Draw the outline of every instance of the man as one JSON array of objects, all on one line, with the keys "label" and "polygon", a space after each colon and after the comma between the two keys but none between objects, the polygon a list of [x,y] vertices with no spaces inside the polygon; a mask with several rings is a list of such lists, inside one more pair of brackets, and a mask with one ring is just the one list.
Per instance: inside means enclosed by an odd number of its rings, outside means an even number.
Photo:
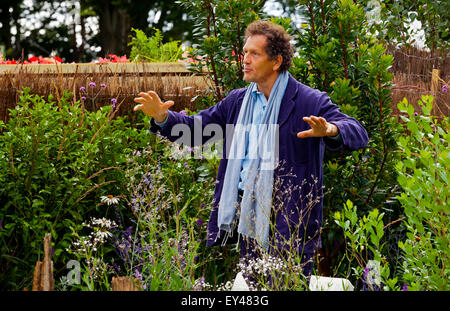
[{"label": "man", "polygon": [[223,157],[220,162],[214,195],[213,206],[208,226],[207,246],[211,246],[235,241],[237,231],[241,248],[241,256],[257,256],[256,248],[260,247],[275,255],[290,254],[293,250],[302,255],[303,273],[306,277],[312,273],[311,258],[320,246],[320,228],[322,223],[323,179],[322,167],[325,146],[333,150],[343,149],[354,150],[365,147],[368,141],[367,132],[358,121],[340,112],[339,108],[331,102],[327,94],[310,88],[296,81],[288,72],[293,56],[293,49],[289,37],[282,27],[266,21],[255,21],[246,28],[244,50],[244,81],[251,82],[249,87],[231,91],[229,95],[216,105],[193,116],[186,116],[168,109],[174,104],[171,100],[163,103],[155,92],[140,92],[134,111],[140,110],[152,117],[150,131],[154,133],[158,132],[173,142],[180,138],[171,131],[176,124],[183,124],[193,130],[196,122],[204,127],[210,124],[218,124],[225,132],[228,124],[235,126],[233,133],[224,137]]}]

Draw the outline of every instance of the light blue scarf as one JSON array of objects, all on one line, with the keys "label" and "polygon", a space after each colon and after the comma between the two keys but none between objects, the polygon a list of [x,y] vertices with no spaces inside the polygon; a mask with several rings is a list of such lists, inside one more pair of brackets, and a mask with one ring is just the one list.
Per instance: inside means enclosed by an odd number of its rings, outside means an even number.
[{"label": "light blue scarf", "polygon": [[255,103],[251,92],[257,89],[256,83],[251,83],[246,91],[234,131],[229,153],[227,166],[218,211],[218,223],[219,229],[225,231],[224,243],[232,234],[237,221],[239,218],[238,233],[255,239],[264,249],[268,250],[269,242],[270,218],[272,202],[274,171],[278,162],[278,117],[282,99],[286,89],[290,74],[287,71],[279,74],[272,88],[267,107],[264,111],[258,133],[258,157],[249,159],[249,167],[245,182],[244,191],[238,214],[238,187],[242,162],[246,155],[246,147],[248,143],[250,126],[256,126],[251,123]]}]

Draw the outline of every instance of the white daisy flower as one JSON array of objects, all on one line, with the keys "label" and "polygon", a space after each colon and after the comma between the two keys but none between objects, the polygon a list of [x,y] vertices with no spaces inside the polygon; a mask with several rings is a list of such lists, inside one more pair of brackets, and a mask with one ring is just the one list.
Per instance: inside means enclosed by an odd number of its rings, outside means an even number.
[{"label": "white daisy flower", "polygon": [[111,196],[113,195],[109,195],[107,196],[101,196],[101,203],[105,203],[109,205],[116,204],[119,202],[119,198],[117,197]]}]

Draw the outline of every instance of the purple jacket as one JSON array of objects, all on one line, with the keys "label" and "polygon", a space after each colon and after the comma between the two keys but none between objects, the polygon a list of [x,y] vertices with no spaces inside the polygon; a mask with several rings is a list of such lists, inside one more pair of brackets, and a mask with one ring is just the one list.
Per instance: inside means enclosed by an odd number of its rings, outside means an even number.
[{"label": "purple jacket", "polygon": [[[368,142],[368,136],[366,131],[357,120],[341,113],[337,105],[333,104],[327,94],[311,88],[302,84],[290,77],[280,109],[278,122],[279,126],[279,156],[280,164],[274,171],[274,210],[271,217],[275,226],[270,230],[273,235],[272,243],[276,243],[278,247],[294,247],[306,253],[313,253],[321,245],[320,232],[322,221],[323,193],[322,189],[323,179],[323,161],[325,147],[334,150],[342,149],[355,150],[365,147]],[[173,125],[181,123],[188,125],[194,134],[194,121],[203,126],[212,123],[219,124],[225,134],[226,124],[236,124],[246,88],[234,90],[224,99],[214,106],[200,112],[194,116],[186,116],[170,110],[166,125],[161,129],[152,120],[150,130],[153,134],[157,132],[171,141],[177,140],[180,136],[173,136],[171,132]],[[301,131],[310,129],[309,125],[301,118],[312,115],[324,117],[327,121],[335,124],[339,129],[342,141],[338,144],[328,138],[312,138],[300,139],[295,135]],[[222,190],[227,163],[226,157],[222,156],[218,171],[213,200],[213,205],[208,226],[207,246],[215,245],[219,231],[217,224],[218,205]],[[232,136],[224,136],[224,156],[227,142]],[[211,137],[203,136],[203,143]]]}]

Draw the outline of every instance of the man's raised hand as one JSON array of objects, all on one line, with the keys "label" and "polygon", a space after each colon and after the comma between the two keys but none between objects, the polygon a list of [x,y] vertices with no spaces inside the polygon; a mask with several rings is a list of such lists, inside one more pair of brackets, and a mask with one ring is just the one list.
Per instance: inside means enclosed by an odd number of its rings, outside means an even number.
[{"label": "man's raised hand", "polygon": [[338,135],[339,131],[336,125],[328,122],[322,117],[311,116],[309,117],[303,117],[303,120],[308,123],[311,127],[311,129],[297,133],[297,137],[300,138],[315,137],[334,136]]},{"label": "man's raised hand", "polygon": [[168,112],[167,112],[170,107],[174,105],[174,101],[167,101],[163,103],[156,92],[152,91],[147,92],[140,92],[138,95],[139,97],[134,98],[134,102],[138,103],[133,110],[136,111],[141,110],[145,114],[153,118],[158,122],[163,122],[167,117]]}]

